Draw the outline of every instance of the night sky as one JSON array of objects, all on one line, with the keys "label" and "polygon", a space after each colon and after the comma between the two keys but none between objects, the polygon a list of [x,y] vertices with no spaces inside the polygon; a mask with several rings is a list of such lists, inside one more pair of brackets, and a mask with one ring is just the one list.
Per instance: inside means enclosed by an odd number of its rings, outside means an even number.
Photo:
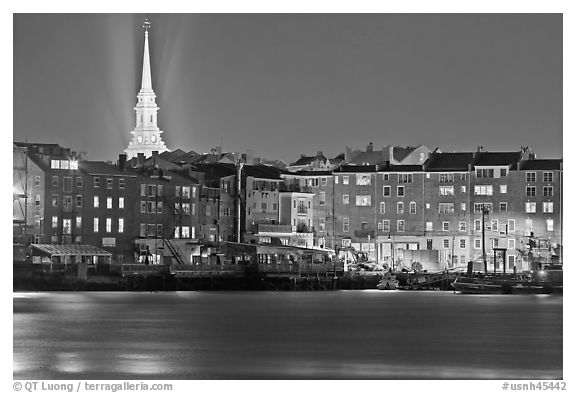
[{"label": "night sky", "polygon": [[158,124],[170,149],[194,150],[201,153],[223,142],[224,151],[245,152],[251,148],[256,156],[293,162],[302,154],[312,155],[321,149],[330,158],[344,151],[346,146],[362,150],[371,141],[378,150],[383,145],[415,146],[421,144],[444,151],[473,151],[480,145],[491,151],[517,150],[522,146],[531,146],[540,158],[562,158],[562,14],[15,14],[13,48],[14,140],[58,144],[86,153],[86,159],[114,161],[127,145],[135,123],[134,108],[141,78],[144,18],[151,20],[150,43],[152,78],[159,108]]}]

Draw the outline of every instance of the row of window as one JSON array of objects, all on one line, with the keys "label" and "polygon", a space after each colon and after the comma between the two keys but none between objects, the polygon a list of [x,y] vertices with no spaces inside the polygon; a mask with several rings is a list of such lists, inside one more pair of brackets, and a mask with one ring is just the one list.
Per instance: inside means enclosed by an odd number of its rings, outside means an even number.
[{"label": "row of window", "polygon": [[[77,208],[83,208],[83,195],[77,195],[75,196],[71,195],[62,195],[62,206],[64,211],[71,211],[74,206]],[[51,205],[54,208],[58,208],[60,201],[60,194],[52,194]],[[124,209],[125,206],[124,201],[124,197],[117,197],[117,203],[116,208],[120,209]],[[100,196],[93,196],[93,208],[100,208]],[[113,197],[106,197],[106,209],[113,209]],[[40,205],[40,195],[36,195],[35,205]]]},{"label": "row of window", "polygon": [[[477,178],[490,178],[507,177],[509,170],[506,168],[495,169],[491,168],[477,168],[475,172]],[[467,181],[467,173],[439,173],[438,178],[440,183],[454,183],[458,175],[460,181]],[[318,178],[306,178],[306,185],[317,187],[318,185],[323,186],[327,185],[327,177],[320,177],[320,181]],[[367,174],[356,174],[356,185],[371,185],[371,175]],[[408,173],[397,174],[397,183],[413,183],[413,174]],[[526,182],[535,182],[537,178],[536,172],[526,172]],[[543,182],[553,182],[553,172],[543,172]],[[350,185],[350,175],[342,176],[342,185]],[[385,182],[390,180],[390,174],[383,174],[382,178]],[[339,176],[335,176],[335,183],[339,184]],[[427,173],[425,177],[430,178],[430,173]]]},{"label": "row of window", "polygon": [[[72,218],[62,218],[62,232],[65,236],[71,234],[73,222]],[[104,222],[105,224],[105,232],[109,233],[113,232],[113,218],[106,218]],[[125,223],[124,218],[117,218],[117,233],[124,233],[124,227]],[[77,215],[74,219],[74,226],[77,230],[82,228],[82,217]],[[97,218],[93,218],[93,232],[100,232],[100,219],[96,217]],[[52,228],[57,229],[59,226],[59,220],[60,220],[58,216],[52,216]]]},{"label": "row of window", "polygon": [[[499,219],[491,219],[486,229],[498,232],[502,229],[502,234],[512,233],[516,231],[515,219],[508,219],[502,228],[499,225]],[[384,232],[390,232],[390,220],[386,219],[377,222],[377,230]],[[350,232],[350,223],[349,218],[344,217],[342,223],[342,232]],[[405,220],[396,220],[396,232],[405,232]],[[474,231],[479,232],[482,230],[482,219],[474,219]],[[467,225],[466,221],[458,221],[458,231],[466,233]],[[546,222],[547,231],[554,231],[554,221],[551,219],[547,219]],[[450,221],[442,221],[442,231],[450,231]],[[532,219],[526,219],[525,226],[527,231],[532,231]],[[433,222],[425,222],[425,231],[433,231]],[[325,220],[321,219],[319,228],[321,232],[325,229]],[[363,230],[368,229],[368,223],[360,223]]]},{"label": "row of window", "polygon": [[[527,186],[526,189],[526,196],[531,197],[535,197],[537,193],[536,191],[536,187],[534,186]],[[546,197],[552,197],[553,195],[553,186],[544,186],[543,189],[543,196]]]}]

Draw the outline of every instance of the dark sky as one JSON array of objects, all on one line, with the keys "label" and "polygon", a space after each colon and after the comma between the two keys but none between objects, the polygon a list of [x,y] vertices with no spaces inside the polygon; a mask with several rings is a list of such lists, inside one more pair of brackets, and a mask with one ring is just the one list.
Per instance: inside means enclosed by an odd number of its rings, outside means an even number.
[{"label": "dark sky", "polygon": [[311,155],[322,149],[331,158],[348,147],[363,148],[371,141],[378,148],[385,145],[425,145],[445,151],[474,151],[479,144],[490,150],[515,150],[530,145],[540,158],[562,157],[562,14],[30,14],[14,14],[14,140],[55,143],[86,153],[89,159],[115,160],[126,146],[135,123],[134,109],[141,76],[144,17],[151,20],[150,41],[153,86],[159,107],[158,121],[168,147],[205,152],[223,142],[223,150],[241,152],[251,148],[257,156],[295,161],[301,153]]}]

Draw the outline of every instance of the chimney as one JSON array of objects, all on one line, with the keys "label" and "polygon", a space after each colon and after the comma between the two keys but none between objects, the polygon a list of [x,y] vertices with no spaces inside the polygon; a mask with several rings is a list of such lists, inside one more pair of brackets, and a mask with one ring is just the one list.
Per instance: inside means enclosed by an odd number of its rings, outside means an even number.
[{"label": "chimney", "polygon": [[370,143],[366,148],[366,152],[373,152],[373,144],[371,141]]},{"label": "chimney", "polygon": [[351,148],[347,147],[345,147],[345,155],[344,160],[346,163],[350,161],[352,158],[352,154]]},{"label": "chimney", "polygon": [[317,156],[322,156],[323,155],[323,151],[317,151]]},{"label": "chimney", "polygon": [[388,151],[389,149],[389,155],[388,159],[390,163],[396,164],[397,163],[395,159],[394,158],[394,146],[389,146]]},{"label": "chimney", "polygon": [[137,153],[137,159],[136,166],[138,167],[142,167],[145,159],[144,153]]},{"label": "chimney", "polygon": [[118,165],[120,170],[124,170],[126,166],[127,155],[125,154],[120,154],[119,157]]}]

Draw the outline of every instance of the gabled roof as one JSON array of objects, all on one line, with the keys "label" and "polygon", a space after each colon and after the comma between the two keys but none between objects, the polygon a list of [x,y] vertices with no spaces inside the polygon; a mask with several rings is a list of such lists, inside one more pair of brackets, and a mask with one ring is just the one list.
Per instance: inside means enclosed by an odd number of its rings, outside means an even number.
[{"label": "gabled roof", "polygon": [[259,164],[260,165],[247,165],[243,166],[243,171],[246,176],[260,178],[276,179],[280,179],[280,173],[290,173],[287,171],[285,171],[278,168]]},{"label": "gabled roof", "polygon": [[468,152],[461,152],[459,153],[436,153],[432,154],[425,164],[427,171],[468,171],[468,165],[472,163],[474,155],[474,153]]},{"label": "gabled roof", "polygon": [[393,158],[398,161],[400,162],[417,149],[417,147],[405,147],[407,148],[399,147],[394,147],[393,150]]},{"label": "gabled roof", "polygon": [[390,160],[388,148],[383,150],[380,150],[368,152],[362,151],[356,151],[352,152],[352,158],[349,160],[350,164],[360,165],[364,165],[368,162],[368,165],[378,165]]},{"label": "gabled roof", "polygon": [[522,156],[522,152],[517,151],[515,152],[478,152],[474,160],[474,166],[508,166],[516,164],[520,160]]},{"label": "gabled roof", "polygon": [[206,174],[207,176],[215,178],[220,178],[230,176],[236,174],[236,168],[234,164],[224,163],[216,163],[210,164],[200,163],[192,165],[192,169]]},{"label": "gabled roof", "polygon": [[290,164],[290,166],[301,166],[308,165],[312,163],[317,160],[324,162],[326,162],[329,160],[324,156],[325,155],[320,153],[313,156],[301,156],[298,160],[293,163]]},{"label": "gabled roof", "polygon": [[180,149],[177,149],[173,151],[165,151],[159,154],[159,158],[160,157],[168,161],[171,161],[183,156],[187,154],[186,152]]},{"label": "gabled roof", "polygon": [[533,159],[531,160],[520,161],[519,170],[562,170],[562,159]]}]

